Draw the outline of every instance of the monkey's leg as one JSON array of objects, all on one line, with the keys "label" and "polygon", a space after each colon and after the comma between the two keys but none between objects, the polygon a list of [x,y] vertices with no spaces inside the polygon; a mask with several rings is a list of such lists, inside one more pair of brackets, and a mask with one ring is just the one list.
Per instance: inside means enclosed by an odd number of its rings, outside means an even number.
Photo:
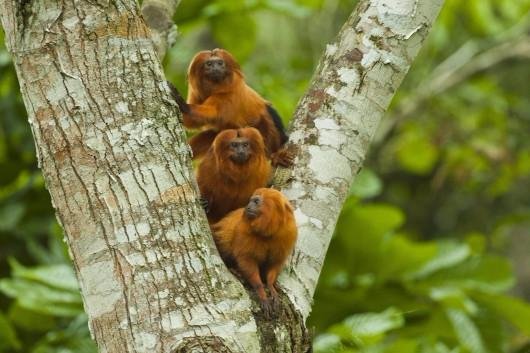
[{"label": "monkey's leg", "polygon": [[279,274],[282,268],[282,264],[278,264],[270,267],[266,275],[267,286],[271,295],[271,300],[272,308],[276,313],[280,308],[280,301],[278,293],[276,287],[276,282]]},{"label": "monkey's leg", "polygon": [[240,272],[242,276],[249,285],[253,288],[257,295],[260,301],[261,307],[266,317],[270,319],[272,312],[272,308],[271,303],[267,297],[266,293],[264,289],[264,285],[260,278],[260,274],[258,265],[256,261],[250,258],[242,258],[237,260],[237,265]]}]

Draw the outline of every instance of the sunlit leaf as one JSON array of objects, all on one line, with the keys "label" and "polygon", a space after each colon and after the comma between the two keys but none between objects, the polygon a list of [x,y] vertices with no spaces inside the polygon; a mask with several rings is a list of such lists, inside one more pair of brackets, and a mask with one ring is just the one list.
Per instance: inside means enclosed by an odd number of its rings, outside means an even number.
[{"label": "sunlit leaf", "polygon": [[449,319],[453,325],[455,333],[459,340],[462,346],[469,350],[472,353],[484,353],[488,352],[485,346],[480,333],[477,327],[470,317],[460,310],[454,309],[447,309],[447,315]]},{"label": "sunlit leaf", "polygon": [[22,307],[43,314],[58,316],[75,316],[84,311],[83,310],[81,299],[79,292],[56,289],[39,283],[21,279],[2,279],[0,282],[0,291],[6,295],[17,300],[17,303]]},{"label": "sunlit leaf", "polygon": [[48,285],[48,286],[71,291],[78,291],[79,289],[78,283],[72,268],[70,265],[64,264],[53,265],[28,268],[24,267],[14,260],[10,260],[10,265],[12,269],[12,273],[14,277],[35,281]]},{"label": "sunlit leaf", "polygon": [[339,336],[332,334],[327,333],[318,335],[315,339],[313,343],[313,349],[315,353],[328,353],[337,352],[342,346],[341,340]]},{"label": "sunlit leaf", "polygon": [[470,248],[465,244],[460,244],[453,242],[442,242],[438,244],[438,255],[428,262],[420,269],[408,275],[409,278],[421,278],[429,275],[441,269],[451,267],[465,260],[470,254]]},{"label": "sunlit leaf", "polygon": [[361,345],[368,343],[374,343],[380,340],[383,334],[391,330],[401,327],[404,323],[404,319],[401,313],[395,309],[390,308],[381,313],[373,313],[357,314],[349,317],[340,324],[334,326],[329,330],[342,338],[342,339],[351,341]]}]

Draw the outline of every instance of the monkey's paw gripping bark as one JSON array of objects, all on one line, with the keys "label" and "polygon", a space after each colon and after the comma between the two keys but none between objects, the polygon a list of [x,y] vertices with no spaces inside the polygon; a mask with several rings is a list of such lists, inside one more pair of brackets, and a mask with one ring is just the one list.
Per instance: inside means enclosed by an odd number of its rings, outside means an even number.
[{"label": "monkey's paw gripping bark", "polygon": [[271,162],[273,166],[278,166],[285,167],[287,168],[292,166],[295,158],[295,154],[291,151],[284,147],[271,155]]},{"label": "monkey's paw gripping bark", "polygon": [[272,299],[269,298],[264,300],[260,300],[260,306],[262,311],[265,318],[269,320],[273,318],[277,315],[277,311],[275,311],[275,308]]},{"label": "monkey's paw gripping bark", "polygon": [[200,197],[199,199],[199,203],[202,208],[204,209],[205,213],[209,214],[208,213],[210,209],[210,204],[208,200],[206,198]]},{"label": "monkey's paw gripping bark", "polygon": [[177,89],[171,82],[167,81],[169,87],[173,98],[177,104],[179,108],[182,113],[189,113],[190,109],[189,106],[185,100]]}]

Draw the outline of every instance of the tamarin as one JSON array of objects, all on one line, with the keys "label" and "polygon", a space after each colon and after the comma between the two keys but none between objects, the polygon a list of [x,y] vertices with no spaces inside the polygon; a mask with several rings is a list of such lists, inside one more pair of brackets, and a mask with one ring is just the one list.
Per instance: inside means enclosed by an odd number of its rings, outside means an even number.
[{"label": "tamarin", "polygon": [[229,212],[245,205],[252,194],[258,188],[265,187],[271,176],[271,167],[266,155],[264,141],[258,130],[254,128],[248,127],[247,128],[223,130],[217,135],[211,147],[199,164],[197,171],[197,180],[201,195],[206,204],[208,220],[212,223],[217,221]]},{"label": "tamarin", "polygon": [[[246,207],[237,209],[212,226],[215,243],[224,261],[229,267],[234,266],[236,270],[255,291],[266,316],[270,317],[278,308],[279,302],[278,293],[275,286],[277,278],[288,257],[294,248],[297,236],[297,230],[292,207],[286,197],[279,191],[268,188],[260,188],[253,193]],[[264,288],[265,282],[270,294],[270,298],[268,298]]]},{"label": "tamarin", "polygon": [[257,128],[263,136],[267,150],[267,154],[274,165],[290,166],[294,156],[283,146],[288,139],[281,118],[271,104],[264,99],[250,87],[246,83],[238,63],[228,51],[221,49],[215,49],[210,51],[202,51],[196,54],[188,68],[188,92],[187,103],[182,97],[175,87],[170,84],[173,95],[183,115],[184,126],[188,128],[202,128],[203,130],[189,140],[194,158],[200,157],[206,153],[217,133],[225,129],[235,129],[249,126]]}]

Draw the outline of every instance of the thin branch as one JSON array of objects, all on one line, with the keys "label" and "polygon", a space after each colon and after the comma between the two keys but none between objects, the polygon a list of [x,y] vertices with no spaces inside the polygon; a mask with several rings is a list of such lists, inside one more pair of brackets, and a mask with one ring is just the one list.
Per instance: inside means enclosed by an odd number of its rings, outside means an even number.
[{"label": "thin branch", "polygon": [[141,7],[142,15],[151,31],[153,40],[157,49],[158,54],[161,60],[163,59],[168,49],[172,47],[176,40],[177,34],[177,27],[173,21],[173,17],[181,0],[144,0]]}]

